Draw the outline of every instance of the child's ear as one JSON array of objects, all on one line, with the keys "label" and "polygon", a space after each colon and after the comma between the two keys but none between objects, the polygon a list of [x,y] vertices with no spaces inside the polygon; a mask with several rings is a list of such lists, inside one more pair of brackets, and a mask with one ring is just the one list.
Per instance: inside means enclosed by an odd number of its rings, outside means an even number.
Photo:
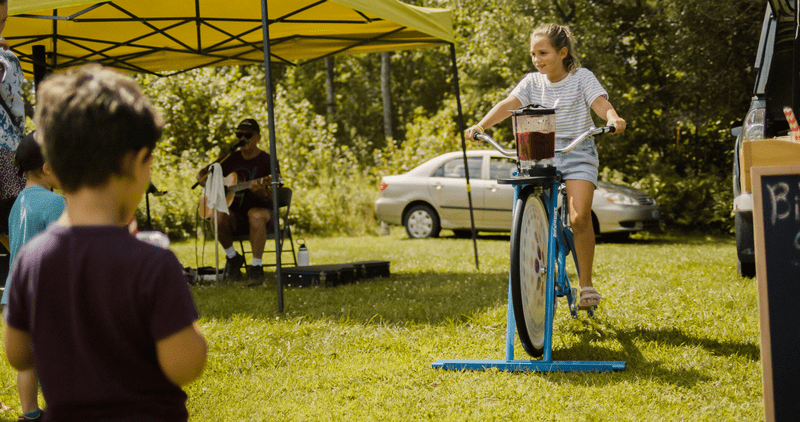
[{"label": "child's ear", "polygon": [[144,147],[138,150],[131,150],[125,155],[122,161],[122,166],[125,174],[133,176],[145,165],[153,158],[152,151],[148,148]]},{"label": "child's ear", "polygon": [[42,170],[43,174],[47,176],[51,185],[51,188],[56,188],[60,189],[61,187],[60,182],[57,177],[51,165],[47,161],[43,165]]},{"label": "child's ear", "polygon": [[52,168],[48,162],[45,162],[42,167],[42,172],[47,175],[50,176],[54,176],[54,173]]},{"label": "child's ear", "polygon": [[149,161],[153,158],[152,154],[152,150],[146,147],[144,147],[135,152],[135,164],[144,164]]}]

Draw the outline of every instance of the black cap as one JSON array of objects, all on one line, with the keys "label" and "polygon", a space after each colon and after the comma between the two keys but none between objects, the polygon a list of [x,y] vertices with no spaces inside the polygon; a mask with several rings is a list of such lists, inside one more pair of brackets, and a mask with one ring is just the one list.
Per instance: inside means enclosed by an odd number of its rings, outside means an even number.
[{"label": "black cap", "polygon": [[40,170],[43,166],[45,161],[41,151],[41,146],[34,139],[35,130],[24,137],[21,141],[17,149],[14,159],[14,165],[19,168],[19,175],[22,176],[26,172],[36,170]]},{"label": "black cap", "polygon": [[237,130],[239,128],[248,128],[259,134],[260,134],[260,127],[256,120],[251,118],[247,118],[249,119],[245,119],[237,126]]}]

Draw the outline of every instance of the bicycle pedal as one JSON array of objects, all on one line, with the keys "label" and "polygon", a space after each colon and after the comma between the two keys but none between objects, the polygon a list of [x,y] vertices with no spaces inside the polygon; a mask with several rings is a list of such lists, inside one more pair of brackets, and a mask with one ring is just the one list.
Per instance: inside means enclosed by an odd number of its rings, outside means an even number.
[{"label": "bicycle pedal", "polygon": [[597,308],[597,305],[592,305],[594,306],[582,307],[577,308],[580,310],[586,311],[589,318],[594,318],[594,312]]}]

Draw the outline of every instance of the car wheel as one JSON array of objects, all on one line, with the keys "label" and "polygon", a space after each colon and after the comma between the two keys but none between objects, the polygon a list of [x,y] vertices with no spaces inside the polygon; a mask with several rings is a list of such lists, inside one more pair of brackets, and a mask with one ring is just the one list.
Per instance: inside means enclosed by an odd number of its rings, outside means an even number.
[{"label": "car wheel", "polygon": [[428,205],[424,204],[418,204],[409,209],[405,218],[404,225],[410,238],[423,238],[438,237],[440,230],[440,223],[439,218],[435,210]]},{"label": "car wheel", "polygon": [[454,232],[454,236],[458,238],[472,238],[472,230],[470,229],[454,229],[453,232]]},{"label": "car wheel", "polygon": [[738,274],[742,277],[753,278],[756,276],[756,272],[755,263],[743,262],[737,258],[737,266]]},{"label": "car wheel", "polygon": [[618,232],[605,233],[601,235],[602,241],[609,243],[623,243],[628,241],[630,237],[630,232],[624,231]]},{"label": "car wheel", "polygon": [[756,275],[754,254],[755,254],[752,213],[748,212],[735,212],[735,228],[737,259],[737,269],[740,276],[745,277],[752,278]]}]

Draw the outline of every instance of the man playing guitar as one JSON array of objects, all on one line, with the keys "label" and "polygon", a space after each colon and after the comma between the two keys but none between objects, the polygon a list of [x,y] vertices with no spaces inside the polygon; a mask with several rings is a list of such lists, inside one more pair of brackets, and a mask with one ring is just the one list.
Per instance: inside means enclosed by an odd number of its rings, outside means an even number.
[{"label": "man playing guitar", "polygon": [[[238,280],[241,276],[241,268],[245,263],[245,258],[237,253],[233,245],[233,235],[249,233],[253,257],[251,265],[247,266],[248,286],[262,285],[264,279],[262,263],[263,253],[267,238],[267,224],[270,220],[272,211],[271,194],[271,166],[270,155],[257,146],[261,138],[259,124],[253,119],[249,118],[242,121],[238,126],[235,134],[238,141],[243,142],[242,146],[220,162],[226,181],[226,185],[246,182],[250,181],[249,186],[232,189],[242,191],[241,197],[233,199],[229,204],[230,215],[216,211],[218,224],[218,238],[225,251],[227,258],[224,274],[227,279]],[[204,186],[208,175],[208,166],[204,166],[197,174],[198,182]],[[205,204],[203,200],[199,213],[208,218],[213,210],[204,211]]]}]

